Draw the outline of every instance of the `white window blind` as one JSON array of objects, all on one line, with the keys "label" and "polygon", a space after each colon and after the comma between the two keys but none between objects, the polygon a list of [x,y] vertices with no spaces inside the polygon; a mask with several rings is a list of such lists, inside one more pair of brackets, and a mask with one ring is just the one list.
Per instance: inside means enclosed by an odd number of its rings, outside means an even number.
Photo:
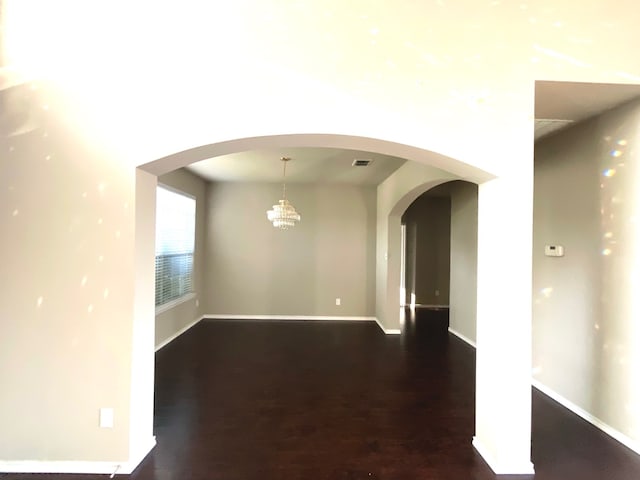
[{"label": "white window blind", "polygon": [[155,305],[159,306],[179,298],[193,291],[193,258],[195,238],[195,199],[158,185],[157,190],[156,217],[155,279]]}]

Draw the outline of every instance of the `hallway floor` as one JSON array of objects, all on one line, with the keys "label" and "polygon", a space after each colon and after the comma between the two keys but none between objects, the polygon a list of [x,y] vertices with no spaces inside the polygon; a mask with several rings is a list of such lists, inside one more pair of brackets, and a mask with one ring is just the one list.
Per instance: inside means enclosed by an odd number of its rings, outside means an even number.
[{"label": "hallway floor", "polygon": [[[446,311],[424,312],[414,322],[409,322],[403,336],[385,336],[373,322],[203,321],[157,353],[155,430],[158,445],[130,478],[137,480],[196,480],[321,479],[334,480],[381,479],[389,480],[438,479],[464,480],[529,479],[534,476],[495,476],[470,444],[474,431],[474,396],[475,350],[447,332]],[[535,390],[533,394],[533,459],[536,469],[535,480],[628,480],[640,478],[640,458]],[[67,475],[0,475],[0,478],[56,480],[103,479],[107,476]]]}]

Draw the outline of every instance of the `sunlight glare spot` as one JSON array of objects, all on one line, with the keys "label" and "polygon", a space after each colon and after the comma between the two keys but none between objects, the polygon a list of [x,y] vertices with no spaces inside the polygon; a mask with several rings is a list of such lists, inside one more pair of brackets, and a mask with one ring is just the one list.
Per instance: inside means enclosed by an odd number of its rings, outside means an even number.
[{"label": "sunlight glare spot", "polygon": [[87,275],[82,276],[81,285],[82,287],[86,286],[87,282],[88,282],[88,278]]},{"label": "sunlight glare spot", "polygon": [[37,298],[37,303],[36,301],[37,308],[40,308],[42,305],[43,301],[43,297],[41,296]]},{"label": "sunlight glare spot", "polygon": [[104,256],[103,255],[99,255],[98,257],[98,261],[101,262],[103,262],[104,258]]},{"label": "sunlight glare spot", "polygon": [[103,298],[106,299],[108,298],[109,294],[109,289],[107,288],[105,288],[103,294]]},{"label": "sunlight glare spot", "polygon": [[88,313],[92,313],[94,308],[93,305],[94,304],[89,304],[87,310]]},{"label": "sunlight glare spot", "polygon": [[607,232],[604,234],[604,238],[610,239],[613,238],[613,232]]},{"label": "sunlight glare spot", "polygon": [[612,177],[615,175],[616,171],[615,169],[611,168],[610,168],[603,171],[603,175],[606,177]]},{"label": "sunlight glare spot", "polygon": [[603,256],[607,256],[611,255],[612,251],[611,249],[607,248],[606,248],[602,250],[602,254]]}]

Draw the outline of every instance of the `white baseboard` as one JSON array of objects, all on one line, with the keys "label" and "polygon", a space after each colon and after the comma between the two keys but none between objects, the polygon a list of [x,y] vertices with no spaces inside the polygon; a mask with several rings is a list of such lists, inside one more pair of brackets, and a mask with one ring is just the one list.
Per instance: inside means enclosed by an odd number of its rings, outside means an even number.
[{"label": "white baseboard", "polygon": [[204,318],[206,318],[204,315],[184,327],[177,332],[173,335],[163,341],[155,347],[155,352],[159,351],[162,348],[170,343],[188,330],[194,326]]},{"label": "white baseboard", "polygon": [[205,314],[202,318],[211,319],[221,319],[244,320],[294,320],[315,321],[320,320],[327,321],[375,321],[376,317],[362,316],[318,316],[296,315],[250,315],[228,314]]},{"label": "white baseboard", "polygon": [[[549,387],[532,378],[532,386],[542,393],[594,426],[609,436],[634,452],[640,455],[640,442],[634,440],[583,409],[567,399]],[[466,337],[449,328],[449,331],[476,349],[476,344]]]},{"label": "white baseboard", "polygon": [[69,461],[41,461],[34,460],[30,461],[0,461],[0,472],[5,473],[25,473],[48,474],[105,474],[124,473],[123,467],[127,462]]},{"label": "white baseboard", "polygon": [[142,462],[156,445],[156,437],[152,436],[146,443],[139,448],[137,448],[135,453],[130,452],[130,458],[126,468],[118,473],[124,473],[128,474],[133,472]]},{"label": "white baseboard", "polygon": [[619,431],[562,396],[558,393],[533,378],[532,386],[542,393],[577,415],[605,433],[634,452],[640,455],[640,442],[634,440]]},{"label": "white baseboard", "polygon": [[17,461],[0,461],[0,473],[23,473],[46,474],[104,474],[108,475],[127,474],[131,474],[139,465],[154,447],[156,443],[155,437],[152,437],[148,445],[140,451],[136,458],[121,462],[115,461],[111,462],[97,461],[41,461],[37,460]]},{"label": "white baseboard", "polygon": [[449,326],[448,330],[450,333],[462,340],[466,343],[474,348],[476,348],[476,346],[475,342],[470,339],[462,334],[458,332],[450,327]]},{"label": "white baseboard", "polygon": [[533,463],[529,461],[501,464],[489,453],[489,450],[484,447],[478,437],[473,436],[472,445],[482,457],[483,459],[496,475],[531,475],[535,474]]},{"label": "white baseboard", "polygon": [[385,328],[383,324],[376,318],[373,320],[375,320],[377,324],[384,333],[388,335],[397,335],[401,334],[401,330],[399,329],[389,329]]}]

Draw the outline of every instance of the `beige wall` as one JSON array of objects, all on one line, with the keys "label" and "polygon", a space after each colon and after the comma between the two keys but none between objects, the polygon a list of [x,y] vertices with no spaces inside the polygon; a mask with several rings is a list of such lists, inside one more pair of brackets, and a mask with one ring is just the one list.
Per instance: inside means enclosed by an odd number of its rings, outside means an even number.
[{"label": "beige wall", "polygon": [[407,227],[407,258],[405,264],[405,271],[406,303],[411,303],[411,293],[415,294],[416,304],[429,305],[449,305],[450,261],[450,199],[445,196],[431,196],[427,191],[411,204],[402,217],[402,221]]},{"label": "beige wall", "polygon": [[[284,231],[274,228],[266,219],[266,212],[282,196],[281,184],[235,183],[211,183],[207,195],[207,240],[205,314],[262,315],[373,316],[375,307],[375,188],[333,185],[287,185],[287,196],[301,215],[303,220],[294,228]],[[341,306],[335,306],[335,298],[341,298]]]},{"label": "beige wall", "polygon": [[[517,473],[529,466],[530,372],[532,123],[534,79],[607,82],[640,82],[640,58],[628,49],[640,39],[633,7],[625,0],[600,1],[588,10],[578,3],[540,0],[523,11],[506,2],[494,5],[464,0],[465,17],[445,2],[385,2],[371,9],[337,0],[309,6],[308,15],[284,2],[191,2],[184,8],[158,4],[151,23],[146,9],[121,0],[91,3],[76,1],[5,0],[5,59],[31,78],[60,87],[33,107],[46,115],[50,138],[60,138],[52,131],[66,124],[60,112],[73,116],[72,133],[64,133],[64,154],[44,169],[47,150],[42,131],[15,144],[12,152],[2,137],[0,186],[4,249],[3,274],[12,280],[0,295],[2,338],[0,381],[8,394],[1,396],[2,459],[111,459],[126,451],[126,419],[119,412],[128,408],[128,375],[131,351],[134,246],[129,209],[133,209],[135,167],[180,152],[189,152],[193,160],[205,159],[197,147],[213,144],[220,154],[243,149],[282,133],[277,146],[316,145],[312,134],[327,133],[322,145],[386,152],[453,171],[474,167],[499,177],[479,187],[477,434],[485,460],[503,473]],[[381,318],[397,308],[398,295],[385,287],[399,284],[399,269],[383,255],[377,255]],[[386,234],[396,228],[385,210],[379,224],[380,252],[395,251],[398,244]],[[96,406],[115,405],[117,429],[96,430]],[[108,183],[108,202],[96,201],[96,185]],[[92,271],[85,291],[78,288],[86,265]],[[105,57],[114,59],[119,68],[104,69]],[[76,191],[92,193],[87,202],[78,199]],[[93,301],[95,315],[87,319],[88,303]],[[387,61],[379,61],[381,48],[389,54]],[[98,268],[92,261],[103,256],[105,264]],[[173,52],[171,67],[167,69],[167,52]],[[279,19],[276,35],[270,19]],[[109,287],[108,301],[99,300]],[[177,35],[165,35],[174,26]],[[512,228],[503,228],[507,217]]]},{"label": "beige wall", "polygon": [[[79,138],[74,129],[68,128],[56,112],[51,112],[47,127],[17,137],[7,137],[0,124],[0,206],[2,217],[0,259],[3,281],[0,300],[0,460],[31,460],[124,461],[128,459],[134,275],[135,168],[123,170],[107,156],[96,139]],[[114,429],[101,429],[97,422],[100,407],[114,407]]]},{"label": "beige wall", "polygon": [[[635,221],[640,213],[638,202],[638,163],[640,159],[640,102],[637,101],[537,142],[535,160],[533,354],[534,377],[540,383],[636,442],[640,440],[640,425],[638,407],[640,400],[640,341],[638,323],[638,278],[635,270],[640,252],[638,232]],[[564,245],[565,257],[546,257],[543,250],[546,244]]]},{"label": "beige wall", "polygon": [[450,240],[451,250],[450,273],[450,282],[451,286],[450,299],[449,321],[451,330],[472,342],[476,342],[476,311],[477,289],[477,240],[478,218],[478,185],[466,182],[452,182],[451,187],[451,235]]},{"label": "beige wall", "polygon": [[205,287],[206,247],[207,243],[206,230],[206,209],[207,205],[206,194],[207,182],[185,169],[180,169],[158,177],[158,183],[173,188],[196,198],[196,225],[194,259],[193,284],[195,296],[192,298],[156,315],[155,330],[155,343],[157,347],[188,325],[192,323],[202,316],[203,312],[202,297]]}]

